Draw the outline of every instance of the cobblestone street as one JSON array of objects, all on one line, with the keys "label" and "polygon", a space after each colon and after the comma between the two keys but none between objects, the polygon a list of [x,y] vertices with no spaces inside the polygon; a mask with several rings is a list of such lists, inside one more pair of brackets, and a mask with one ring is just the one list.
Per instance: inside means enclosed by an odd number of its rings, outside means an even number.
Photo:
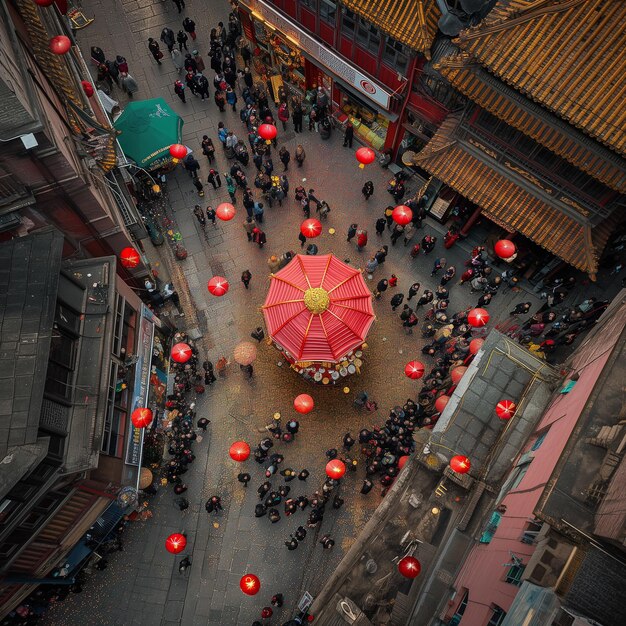
[{"label": "cobblestone street", "polygon": [[[315,596],[380,501],[379,484],[367,497],[359,494],[364,468],[342,480],[341,494],[347,502],[340,511],[328,511],[321,526],[311,531],[296,551],[288,552],[283,543],[307,517],[302,511],[275,524],[254,516],[258,485],[264,480],[261,466],[251,460],[245,465],[253,480],[247,490],[235,479],[241,467],[228,458],[228,447],[239,438],[256,445],[275,411],[293,417],[292,399],[300,393],[310,393],[317,403],[314,411],[300,419],[301,430],[293,443],[274,446],[286,457],[283,466],[312,472],[307,482],[292,481],[290,495],[310,494],[323,483],[326,449],[340,447],[342,435],[384,421],[391,407],[415,396],[416,383],[403,376],[405,362],[421,356],[422,339],[419,331],[408,337],[388,301],[397,290],[406,294],[413,281],[434,290],[440,280],[429,276],[435,257],[443,256],[460,270],[475,240],[467,240],[443,251],[444,226],[428,218],[415,240],[431,233],[439,237],[435,252],[412,260],[401,240],[392,248],[388,232],[377,238],[373,224],[393,198],[385,190],[391,174],[374,163],[363,170],[358,169],[353,149],[344,148],[336,130],[327,142],[314,133],[295,134],[290,121],[287,133],[279,129],[278,146],[286,145],[292,154],[301,142],[308,156],[302,169],[292,160],[288,173],[292,190],[282,206],[266,207],[264,226],[268,241],[262,250],[247,241],[242,224],[245,214],[239,193],[236,219],[207,226],[204,234],[192,212],[195,204],[216,206],[229,198],[224,185],[216,192],[205,183],[205,196],[200,200],[182,166],[168,177],[168,196],[189,258],[179,262],[149,255],[151,261],[168,267],[181,296],[186,316],[175,321],[183,330],[199,329],[200,359],[232,358],[233,347],[263,322],[260,308],[269,287],[267,257],[299,248],[298,233],[303,214],[293,199],[293,190],[300,184],[315,191],[332,209],[317,243],[321,255],[331,252],[360,268],[382,244],[390,244],[388,260],[367,283],[373,289],[378,280],[395,272],[400,282],[373,303],[377,318],[368,337],[361,375],[344,379],[351,392],[347,393],[340,386],[312,386],[290,370],[274,347],[261,342],[252,380],[247,382],[235,364],[198,399],[198,413],[212,420],[207,435],[193,448],[197,458],[185,478],[191,507],[183,514],[174,505],[170,486],[163,488],[151,501],[152,518],[126,528],[124,551],[111,556],[106,572],[95,572],[81,594],[71,596],[48,615],[46,623],[70,625],[97,623],[101,625],[175,624],[250,625],[275,593],[284,593],[286,606],[275,612],[275,625],[288,619],[305,589]],[[162,97],[184,118],[183,142],[193,149],[202,167],[200,178],[206,182],[209,167],[198,146],[205,133],[215,142],[220,173],[229,168],[216,136],[219,120],[241,137],[246,133],[236,112],[220,114],[212,100],[202,101],[190,94],[185,105],[172,92],[177,73],[167,55],[158,67],[147,50],[147,37],[158,39],[164,25],[178,31],[184,15],[195,19],[199,37],[192,45],[206,58],[210,28],[227,19],[229,6],[225,0],[188,0],[181,16],[171,0],[84,0],[83,12],[96,21],[76,35],[86,59],[91,46],[100,46],[109,58],[124,54],[140,89],[134,99]],[[186,531],[192,566],[186,576],[178,574],[178,559],[163,549],[168,533]],[[498,293],[489,309],[495,324],[520,301],[540,302],[534,293]],[[479,296],[451,281],[451,312],[475,304]],[[362,253],[346,240],[346,231],[352,221],[369,230],[369,244]],[[263,585],[259,594],[251,598],[240,593],[239,579],[246,572],[257,573]],[[230,281],[230,291],[221,299],[210,295],[205,285],[212,275],[223,275]],[[377,415],[353,408],[354,396],[364,389],[379,404]],[[203,502],[213,494],[221,495],[224,509],[218,517],[206,515]],[[328,532],[337,540],[333,550],[322,550],[317,539]],[[374,182],[375,194],[365,203],[360,189],[368,178]],[[245,268],[252,272],[250,291],[246,291],[239,277]],[[128,99],[116,88],[113,95],[123,108]],[[254,179],[254,164],[247,166],[248,179]],[[276,170],[282,169],[276,152],[272,153]],[[409,182],[407,198],[415,192],[415,183]]]}]

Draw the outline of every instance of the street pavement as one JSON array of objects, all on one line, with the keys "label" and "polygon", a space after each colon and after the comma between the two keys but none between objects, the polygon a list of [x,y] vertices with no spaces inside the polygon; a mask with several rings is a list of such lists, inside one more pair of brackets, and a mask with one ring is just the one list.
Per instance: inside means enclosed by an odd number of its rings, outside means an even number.
[{"label": "street pavement", "polygon": [[[439,282],[429,274],[435,257],[444,256],[460,270],[475,241],[467,240],[444,252],[442,244],[445,227],[428,218],[418,238],[427,233],[439,236],[436,251],[413,261],[400,240],[368,285],[396,273],[400,284],[374,303],[377,318],[370,333],[361,376],[344,379],[350,388],[311,386],[286,366],[275,348],[262,342],[251,382],[244,379],[236,364],[197,400],[198,413],[212,420],[207,435],[193,448],[197,458],[185,476],[191,508],[182,514],[174,506],[171,488],[164,488],[149,503],[153,518],[132,524],[125,532],[125,550],[110,557],[108,569],[94,574],[80,595],[73,595],[49,614],[46,624],[94,624],[108,625],[173,624],[250,625],[275,592],[285,594],[285,608],[276,611],[273,625],[285,622],[305,589],[315,596],[381,500],[379,487],[365,497],[358,493],[364,474],[363,468],[345,479],[340,492],[347,502],[341,511],[328,511],[319,529],[311,530],[298,549],[289,553],[283,543],[299,524],[305,524],[306,515],[300,512],[275,524],[253,517],[257,486],[263,481],[261,467],[252,461],[245,464],[253,479],[247,490],[235,480],[241,467],[228,458],[229,444],[241,438],[255,445],[274,412],[293,417],[292,399],[301,392],[312,393],[317,407],[300,421],[302,427],[294,443],[275,446],[285,455],[284,467],[310,470],[308,482],[293,481],[291,495],[310,494],[324,482],[325,450],[340,446],[343,433],[383,422],[391,407],[415,396],[416,384],[403,376],[404,363],[421,355],[422,339],[419,332],[407,337],[389,302],[391,295],[417,281],[433,290]],[[161,258],[150,258],[155,267],[165,266],[177,285],[186,317],[177,319],[180,328],[199,330],[201,359],[232,358],[233,347],[263,321],[259,308],[269,287],[267,257],[299,248],[298,236],[302,213],[292,197],[298,183],[316,190],[317,197],[327,200],[332,210],[317,241],[321,255],[330,252],[360,268],[382,243],[390,244],[388,231],[378,239],[373,224],[392,200],[385,190],[390,173],[374,164],[359,170],[352,149],[344,148],[336,131],[328,142],[314,132],[296,136],[291,125],[286,133],[279,129],[278,146],[285,144],[293,155],[298,142],[304,145],[308,157],[300,170],[293,160],[288,173],[292,191],[281,207],[266,208],[263,227],[269,241],[263,250],[248,242],[242,224],[245,214],[240,200],[235,220],[208,225],[204,234],[192,213],[195,204],[216,206],[229,198],[224,185],[217,193],[205,184],[205,198],[199,199],[188,175],[180,167],[168,177],[167,187],[178,230],[189,255],[185,261],[173,262],[171,252],[163,248]],[[199,148],[202,135],[210,135],[216,145],[220,173],[229,167],[216,137],[219,120],[243,138],[245,133],[237,113],[220,114],[212,100],[203,102],[189,94],[186,106],[172,92],[177,73],[167,55],[158,67],[147,50],[147,37],[158,39],[165,24],[177,32],[185,15],[195,19],[199,39],[189,47],[198,49],[207,63],[209,30],[221,20],[226,24],[229,6],[224,0],[188,0],[181,16],[171,0],[83,0],[83,12],[96,21],[76,35],[86,58],[92,45],[100,46],[111,60],[117,53],[127,57],[131,73],[140,85],[134,99],[162,97],[184,118],[183,141],[196,152],[204,181],[210,169]],[[185,577],[177,572],[180,559],[165,552],[164,541],[169,533],[185,530],[193,565]],[[538,300],[534,295],[510,292],[498,294],[489,308],[496,322],[517,302]],[[353,221],[369,230],[369,244],[362,253],[345,240],[347,228]],[[456,311],[476,303],[477,296],[452,282],[450,310]],[[239,578],[248,571],[261,577],[261,593],[251,599],[239,591]],[[231,290],[221,298],[210,296],[205,285],[212,275],[226,276]],[[364,389],[379,403],[376,415],[353,408],[354,396]],[[207,516],[203,502],[214,494],[221,495],[225,510],[217,516]],[[337,540],[333,550],[323,550],[316,539],[327,532]],[[375,194],[366,202],[359,191],[367,178],[374,182]],[[247,268],[253,275],[250,291],[245,290],[239,276]],[[128,99],[117,88],[113,94],[123,107]],[[275,170],[283,169],[274,151]],[[255,166],[246,168],[252,182]],[[416,186],[409,184],[408,198]]]}]

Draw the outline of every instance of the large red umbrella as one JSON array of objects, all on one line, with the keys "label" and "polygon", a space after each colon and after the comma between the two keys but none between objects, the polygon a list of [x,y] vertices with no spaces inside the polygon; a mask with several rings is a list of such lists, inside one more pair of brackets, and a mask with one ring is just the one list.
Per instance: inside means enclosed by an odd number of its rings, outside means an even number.
[{"label": "large red umbrella", "polygon": [[297,361],[320,361],[337,362],[352,350],[361,346],[375,317],[373,311],[371,293],[364,281],[360,271],[329,254],[312,256],[298,255],[284,268],[271,276],[270,288],[262,310],[270,337]]}]

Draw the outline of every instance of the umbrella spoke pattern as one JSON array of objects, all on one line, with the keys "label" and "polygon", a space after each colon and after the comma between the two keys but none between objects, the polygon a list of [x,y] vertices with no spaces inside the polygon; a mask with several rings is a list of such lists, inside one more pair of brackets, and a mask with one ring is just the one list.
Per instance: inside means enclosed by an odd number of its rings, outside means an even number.
[{"label": "umbrella spoke pattern", "polygon": [[311,362],[322,361],[336,363],[351,351],[362,345],[374,318],[371,296],[359,270],[349,266],[332,255],[313,256],[298,255],[278,273],[271,276],[270,289],[263,308],[263,312],[270,337],[297,362]]}]

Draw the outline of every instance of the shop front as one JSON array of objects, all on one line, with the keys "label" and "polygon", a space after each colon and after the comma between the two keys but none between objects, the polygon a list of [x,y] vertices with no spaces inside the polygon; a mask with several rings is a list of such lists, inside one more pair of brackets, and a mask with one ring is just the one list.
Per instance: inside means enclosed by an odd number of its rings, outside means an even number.
[{"label": "shop front", "polygon": [[336,123],[344,128],[349,122],[353,125],[356,139],[379,150],[389,146],[396,131],[390,133],[398,116],[391,111],[392,94],[385,88],[293,23],[273,8],[258,0],[243,0],[239,5],[244,34],[249,41],[254,52],[253,68],[263,77],[275,101],[279,101],[281,87],[285,92],[301,97],[306,110],[314,105],[318,87],[322,87],[332,104],[331,113]]}]

